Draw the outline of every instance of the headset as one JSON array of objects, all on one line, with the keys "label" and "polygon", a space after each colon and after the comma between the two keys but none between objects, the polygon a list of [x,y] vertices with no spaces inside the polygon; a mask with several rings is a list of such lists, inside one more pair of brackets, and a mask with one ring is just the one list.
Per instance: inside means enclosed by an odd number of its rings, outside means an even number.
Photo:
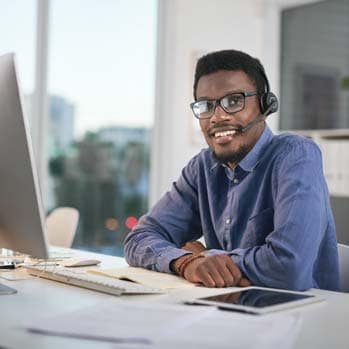
[{"label": "headset", "polygon": [[279,105],[277,96],[272,92],[270,91],[270,87],[268,79],[264,70],[262,67],[259,66],[257,67],[258,71],[263,78],[265,82],[265,92],[260,96],[259,101],[261,112],[263,115],[265,117],[277,111]]},{"label": "headset", "polygon": [[270,91],[270,85],[264,70],[260,65],[256,68],[263,78],[265,82],[265,91],[259,98],[259,102],[261,114],[255,118],[252,122],[248,123],[245,127],[241,128],[240,132],[245,133],[253,127],[260,122],[264,121],[267,116],[277,111],[279,103],[276,95]]}]

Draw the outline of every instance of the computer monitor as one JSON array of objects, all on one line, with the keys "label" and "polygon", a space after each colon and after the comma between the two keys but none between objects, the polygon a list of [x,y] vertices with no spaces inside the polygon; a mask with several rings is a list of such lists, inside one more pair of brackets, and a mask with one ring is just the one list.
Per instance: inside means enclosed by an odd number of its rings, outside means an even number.
[{"label": "computer monitor", "polygon": [[23,109],[21,92],[19,86],[14,54],[10,53],[0,56],[0,248],[5,248],[30,255],[39,258],[48,258],[48,253],[42,204],[36,167],[34,163],[34,157],[28,123]]}]

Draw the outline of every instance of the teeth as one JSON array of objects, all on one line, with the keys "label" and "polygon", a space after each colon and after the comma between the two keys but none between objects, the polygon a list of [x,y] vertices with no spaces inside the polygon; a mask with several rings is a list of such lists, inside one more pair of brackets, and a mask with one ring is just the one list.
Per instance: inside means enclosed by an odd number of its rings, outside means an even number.
[{"label": "teeth", "polygon": [[229,130],[231,131],[217,132],[216,132],[214,136],[217,138],[220,137],[227,136],[231,135],[231,136],[235,134],[236,132],[236,130]]}]

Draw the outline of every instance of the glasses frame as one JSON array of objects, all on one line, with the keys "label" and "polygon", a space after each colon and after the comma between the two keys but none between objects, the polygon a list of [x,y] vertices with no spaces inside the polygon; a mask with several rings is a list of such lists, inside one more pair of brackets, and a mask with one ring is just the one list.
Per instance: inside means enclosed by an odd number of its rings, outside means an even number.
[{"label": "glasses frame", "polygon": [[[255,92],[235,92],[229,93],[225,95],[218,99],[207,99],[197,100],[191,103],[190,102],[190,107],[193,113],[194,117],[200,120],[206,119],[210,119],[214,115],[218,104],[220,105],[220,106],[227,114],[232,115],[244,109],[245,107],[245,98],[258,95],[258,93],[254,91]],[[232,95],[240,95],[244,97],[242,107],[238,110],[231,112],[227,111],[225,107],[223,106],[222,101],[225,98]],[[202,101],[206,102],[210,102],[214,104],[214,107],[211,115],[205,117],[201,117],[195,114],[194,109],[194,105],[199,102],[203,102]]]}]

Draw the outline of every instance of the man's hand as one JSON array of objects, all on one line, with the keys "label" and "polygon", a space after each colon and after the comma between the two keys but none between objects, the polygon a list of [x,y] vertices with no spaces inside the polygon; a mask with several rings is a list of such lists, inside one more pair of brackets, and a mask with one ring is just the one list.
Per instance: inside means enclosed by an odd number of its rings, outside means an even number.
[{"label": "man's hand", "polygon": [[[195,283],[200,283],[207,287],[219,287],[242,286],[248,286],[251,284],[247,279],[243,278],[241,272],[228,255],[222,254],[209,256],[194,259],[185,265],[185,267],[181,274],[189,281]],[[176,265],[181,265],[181,258],[187,258],[187,256],[182,256],[174,262],[174,268],[176,271]]]},{"label": "man's hand", "polygon": [[242,278],[242,275],[239,269],[228,255],[222,254],[209,256],[203,258],[196,259],[188,264],[184,272],[184,277],[189,281],[195,283],[200,283],[207,287],[225,287],[238,286],[241,282],[244,284],[250,283],[247,280]]},{"label": "man's hand", "polygon": [[206,250],[205,246],[199,241],[195,240],[197,241],[191,241],[187,242],[183,247],[182,245],[182,249],[189,251],[195,254],[198,254]]}]

